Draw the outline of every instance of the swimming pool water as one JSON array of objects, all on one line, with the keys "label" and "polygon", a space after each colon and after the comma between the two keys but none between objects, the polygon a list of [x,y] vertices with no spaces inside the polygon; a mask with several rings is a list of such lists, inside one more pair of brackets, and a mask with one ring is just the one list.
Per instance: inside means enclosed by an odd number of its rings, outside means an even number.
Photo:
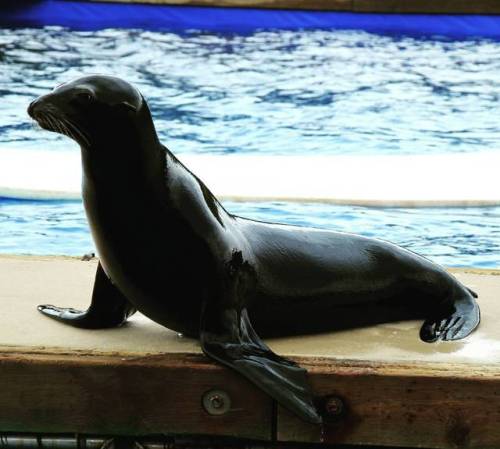
[{"label": "swimming pool water", "polygon": [[[430,258],[439,263],[449,266],[470,266],[482,268],[500,267],[500,207],[482,208],[436,208],[428,209],[373,208],[296,203],[247,203],[225,202],[225,207],[232,213],[255,219],[355,233],[391,241]],[[81,201],[24,201],[0,199],[0,227],[2,234],[0,241],[0,253],[82,255],[94,250]]]},{"label": "swimming pool water", "polygon": [[84,74],[101,73],[118,75],[136,84],[148,100],[162,141],[176,153],[341,154],[407,154],[468,152],[499,149],[498,104],[500,92],[500,43],[486,40],[449,41],[375,35],[360,31],[266,31],[245,35],[192,32],[181,34],[126,29],[80,32],[51,27],[43,29],[0,29],[0,95],[2,100],[0,147],[57,149],[66,150],[66,138],[33,129],[25,111],[30,101],[61,83]]},{"label": "swimming pool water", "polygon": [[[149,102],[161,140],[175,153],[242,153],[266,155],[378,155],[450,153],[499,150],[498,102],[500,93],[500,43],[486,40],[451,41],[375,35],[360,31],[263,31],[245,35],[190,32],[181,34],[136,30],[109,30],[82,32],[50,27],[43,29],[0,29],[0,149],[75,151],[75,145],[64,137],[34,128],[25,111],[30,101],[65,81],[91,72],[118,75],[137,85]],[[251,218],[352,232],[392,241],[449,266],[500,267],[500,208],[379,209],[315,204],[257,203],[224,203],[230,211]],[[81,255],[94,249],[80,201],[24,201],[0,199],[0,253],[51,254]]]}]

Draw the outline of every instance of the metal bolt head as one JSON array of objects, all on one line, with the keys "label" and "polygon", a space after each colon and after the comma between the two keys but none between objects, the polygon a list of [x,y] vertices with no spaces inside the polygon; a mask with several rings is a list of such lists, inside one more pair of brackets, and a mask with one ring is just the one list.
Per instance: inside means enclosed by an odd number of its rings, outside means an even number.
[{"label": "metal bolt head", "polygon": [[203,407],[208,414],[213,415],[224,415],[230,410],[231,406],[231,399],[227,393],[221,390],[212,390],[205,392],[202,398],[202,403]]},{"label": "metal bolt head", "polygon": [[342,415],[345,408],[342,399],[336,396],[330,396],[325,399],[323,408],[328,417],[334,418]]}]

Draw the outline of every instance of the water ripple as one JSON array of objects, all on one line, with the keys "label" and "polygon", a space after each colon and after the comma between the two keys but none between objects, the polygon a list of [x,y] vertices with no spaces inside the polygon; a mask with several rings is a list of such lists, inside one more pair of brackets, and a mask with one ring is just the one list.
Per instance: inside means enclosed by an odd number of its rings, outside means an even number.
[{"label": "water ripple", "polygon": [[88,33],[51,27],[43,29],[0,30],[0,95],[2,99],[2,127],[0,131],[0,144],[61,149],[68,148],[67,140],[59,136],[33,131],[27,124],[26,106],[34,98],[64,81],[87,73],[105,73],[119,75],[138,85],[150,103],[162,141],[176,152],[205,153],[227,153],[236,152],[274,154],[372,154],[462,152],[500,148],[500,129],[497,122],[500,85],[500,43],[486,40],[450,41],[372,35],[362,31],[265,31],[248,35],[197,33],[177,33],[110,29]]},{"label": "water ripple", "polygon": [[[466,266],[488,268],[500,268],[500,207],[482,208],[430,208],[414,209],[353,207],[318,204],[273,202],[267,203],[246,203],[224,202],[227,209],[236,214],[255,219],[350,232],[394,242],[428,257],[437,262],[449,266]],[[0,253],[33,254],[57,254],[78,255],[93,251],[94,246],[89,231],[81,202],[0,200],[0,226],[2,233],[0,244]]]}]

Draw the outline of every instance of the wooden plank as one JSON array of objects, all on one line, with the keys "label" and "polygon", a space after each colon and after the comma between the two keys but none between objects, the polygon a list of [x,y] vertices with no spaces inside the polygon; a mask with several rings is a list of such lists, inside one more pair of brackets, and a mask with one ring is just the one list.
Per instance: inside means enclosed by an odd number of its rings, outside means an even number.
[{"label": "wooden plank", "polygon": [[312,442],[323,442],[333,444],[360,444],[390,446],[438,448],[464,448],[491,449],[500,447],[500,367],[482,367],[478,369],[446,366],[441,369],[426,364],[374,365],[358,362],[349,363],[344,361],[319,367],[317,363],[309,367],[314,388],[318,394],[325,397],[331,395],[342,398],[345,406],[345,413],[338,418],[332,417],[322,429],[304,423],[292,416],[285,410],[279,408],[277,427],[279,441]]},{"label": "wooden plank", "polygon": [[[333,444],[359,444],[409,447],[498,449],[500,445],[500,331],[496,321],[500,311],[498,296],[500,289],[499,271],[453,269],[453,273],[465,284],[478,291],[482,315],[481,325],[471,336],[462,341],[425,344],[418,340],[419,322],[389,324],[353,331],[336,333],[331,341],[311,340],[302,342],[302,352],[307,344],[309,356],[298,357],[298,361],[309,370],[314,390],[319,397],[335,396],[341,398],[345,404],[345,414],[327,423],[322,430],[301,422],[282,409],[278,409],[277,434],[279,441],[312,442],[322,441]],[[287,353],[286,347],[274,348]]]},{"label": "wooden plank", "polygon": [[[352,0],[259,0],[108,0],[114,2],[123,3],[144,3],[170,5],[182,5],[205,6],[253,8],[280,9],[294,9],[317,10],[325,10],[348,11],[352,10]],[[109,1],[107,0],[91,0],[94,1]]]},{"label": "wooden plank", "polygon": [[414,13],[447,14],[500,14],[500,2],[497,0],[353,0],[352,10],[356,12],[383,13]]},{"label": "wooden plank", "polygon": [[112,1],[122,3],[144,3],[174,5],[190,5],[259,8],[318,10],[387,13],[418,13],[461,14],[500,14],[500,2],[496,0],[371,0],[91,0],[95,1]]},{"label": "wooden plank", "polygon": [[[167,355],[138,357],[99,356],[84,354],[42,353],[22,353],[0,352],[0,430],[4,432],[77,433],[104,435],[130,435],[189,434],[236,437],[266,440],[271,439],[272,402],[251,384],[236,374],[212,363],[202,356]],[[228,413],[218,416],[209,415],[202,406],[203,393],[214,389],[223,390],[230,396],[232,405]]]},{"label": "wooden plank", "polygon": [[328,422],[322,429],[303,423],[283,409],[278,409],[277,436],[279,441],[312,442],[322,441],[332,444],[365,444],[386,446],[419,447],[446,449],[456,448],[499,449],[500,442],[500,331],[496,321],[500,311],[498,296],[500,289],[500,272],[493,270],[481,270],[453,269],[454,275],[478,292],[482,318],[481,325],[470,337],[462,341],[427,344],[418,341],[418,329],[420,322],[390,324],[347,332],[338,332],[330,339],[323,335],[321,340],[304,340],[301,346],[308,345],[308,356],[298,357],[298,362],[308,369],[315,393],[321,398],[332,395],[342,399],[345,405],[345,414]]},{"label": "wooden plank", "polygon": [[[186,433],[241,437],[268,440],[271,436],[273,403],[267,396],[239,375],[211,361],[202,355],[197,341],[181,337],[138,314],[125,327],[90,331],[66,326],[41,316],[36,309],[36,304],[49,303],[86,308],[91,294],[97,261],[82,262],[76,258],[53,257],[0,256],[0,295],[3,307],[0,322],[0,432],[60,432],[121,435],[141,435],[170,433],[181,434]],[[211,416],[202,408],[201,399],[204,393],[213,389],[223,389],[232,399],[231,410],[225,415]]]},{"label": "wooden plank", "polygon": [[[272,401],[240,376],[203,357],[197,340],[182,338],[137,313],[123,328],[91,331],[68,327],[39,315],[36,304],[47,303],[83,308],[89,301],[97,261],[83,262],[73,258],[49,257],[0,256],[0,295],[3,303],[0,323],[0,431],[131,435],[174,434],[199,434],[270,440],[274,437],[283,442],[319,442],[322,437],[320,429],[302,422],[281,408],[274,417]],[[457,269],[453,273],[461,281],[478,292],[482,315],[482,324],[469,338],[458,342],[427,344],[418,339],[419,321],[392,323],[326,334],[268,340],[269,346],[278,353],[293,359],[308,369],[314,390],[319,398],[336,394],[346,402],[346,414],[336,421],[328,422],[323,430],[323,441],[334,444],[393,445],[403,447],[451,448],[462,447],[487,449],[500,447],[500,331],[498,324],[500,280],[500,271]],[[233,404],[228,415],[209,416],[201,406],[201,396],[211,389],[223,389],[231,396]]]}]

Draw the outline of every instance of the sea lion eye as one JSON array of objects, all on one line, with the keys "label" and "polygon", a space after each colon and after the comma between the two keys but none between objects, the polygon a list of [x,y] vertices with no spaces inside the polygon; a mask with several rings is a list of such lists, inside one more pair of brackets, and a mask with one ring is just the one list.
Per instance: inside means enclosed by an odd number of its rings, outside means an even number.
[{"label": "sea lion eye", "polygon": [[94,96],[89,92],[80,92],[76,95],[78,99],[84,102],[90,103],[91,102],[94,100]]}]

